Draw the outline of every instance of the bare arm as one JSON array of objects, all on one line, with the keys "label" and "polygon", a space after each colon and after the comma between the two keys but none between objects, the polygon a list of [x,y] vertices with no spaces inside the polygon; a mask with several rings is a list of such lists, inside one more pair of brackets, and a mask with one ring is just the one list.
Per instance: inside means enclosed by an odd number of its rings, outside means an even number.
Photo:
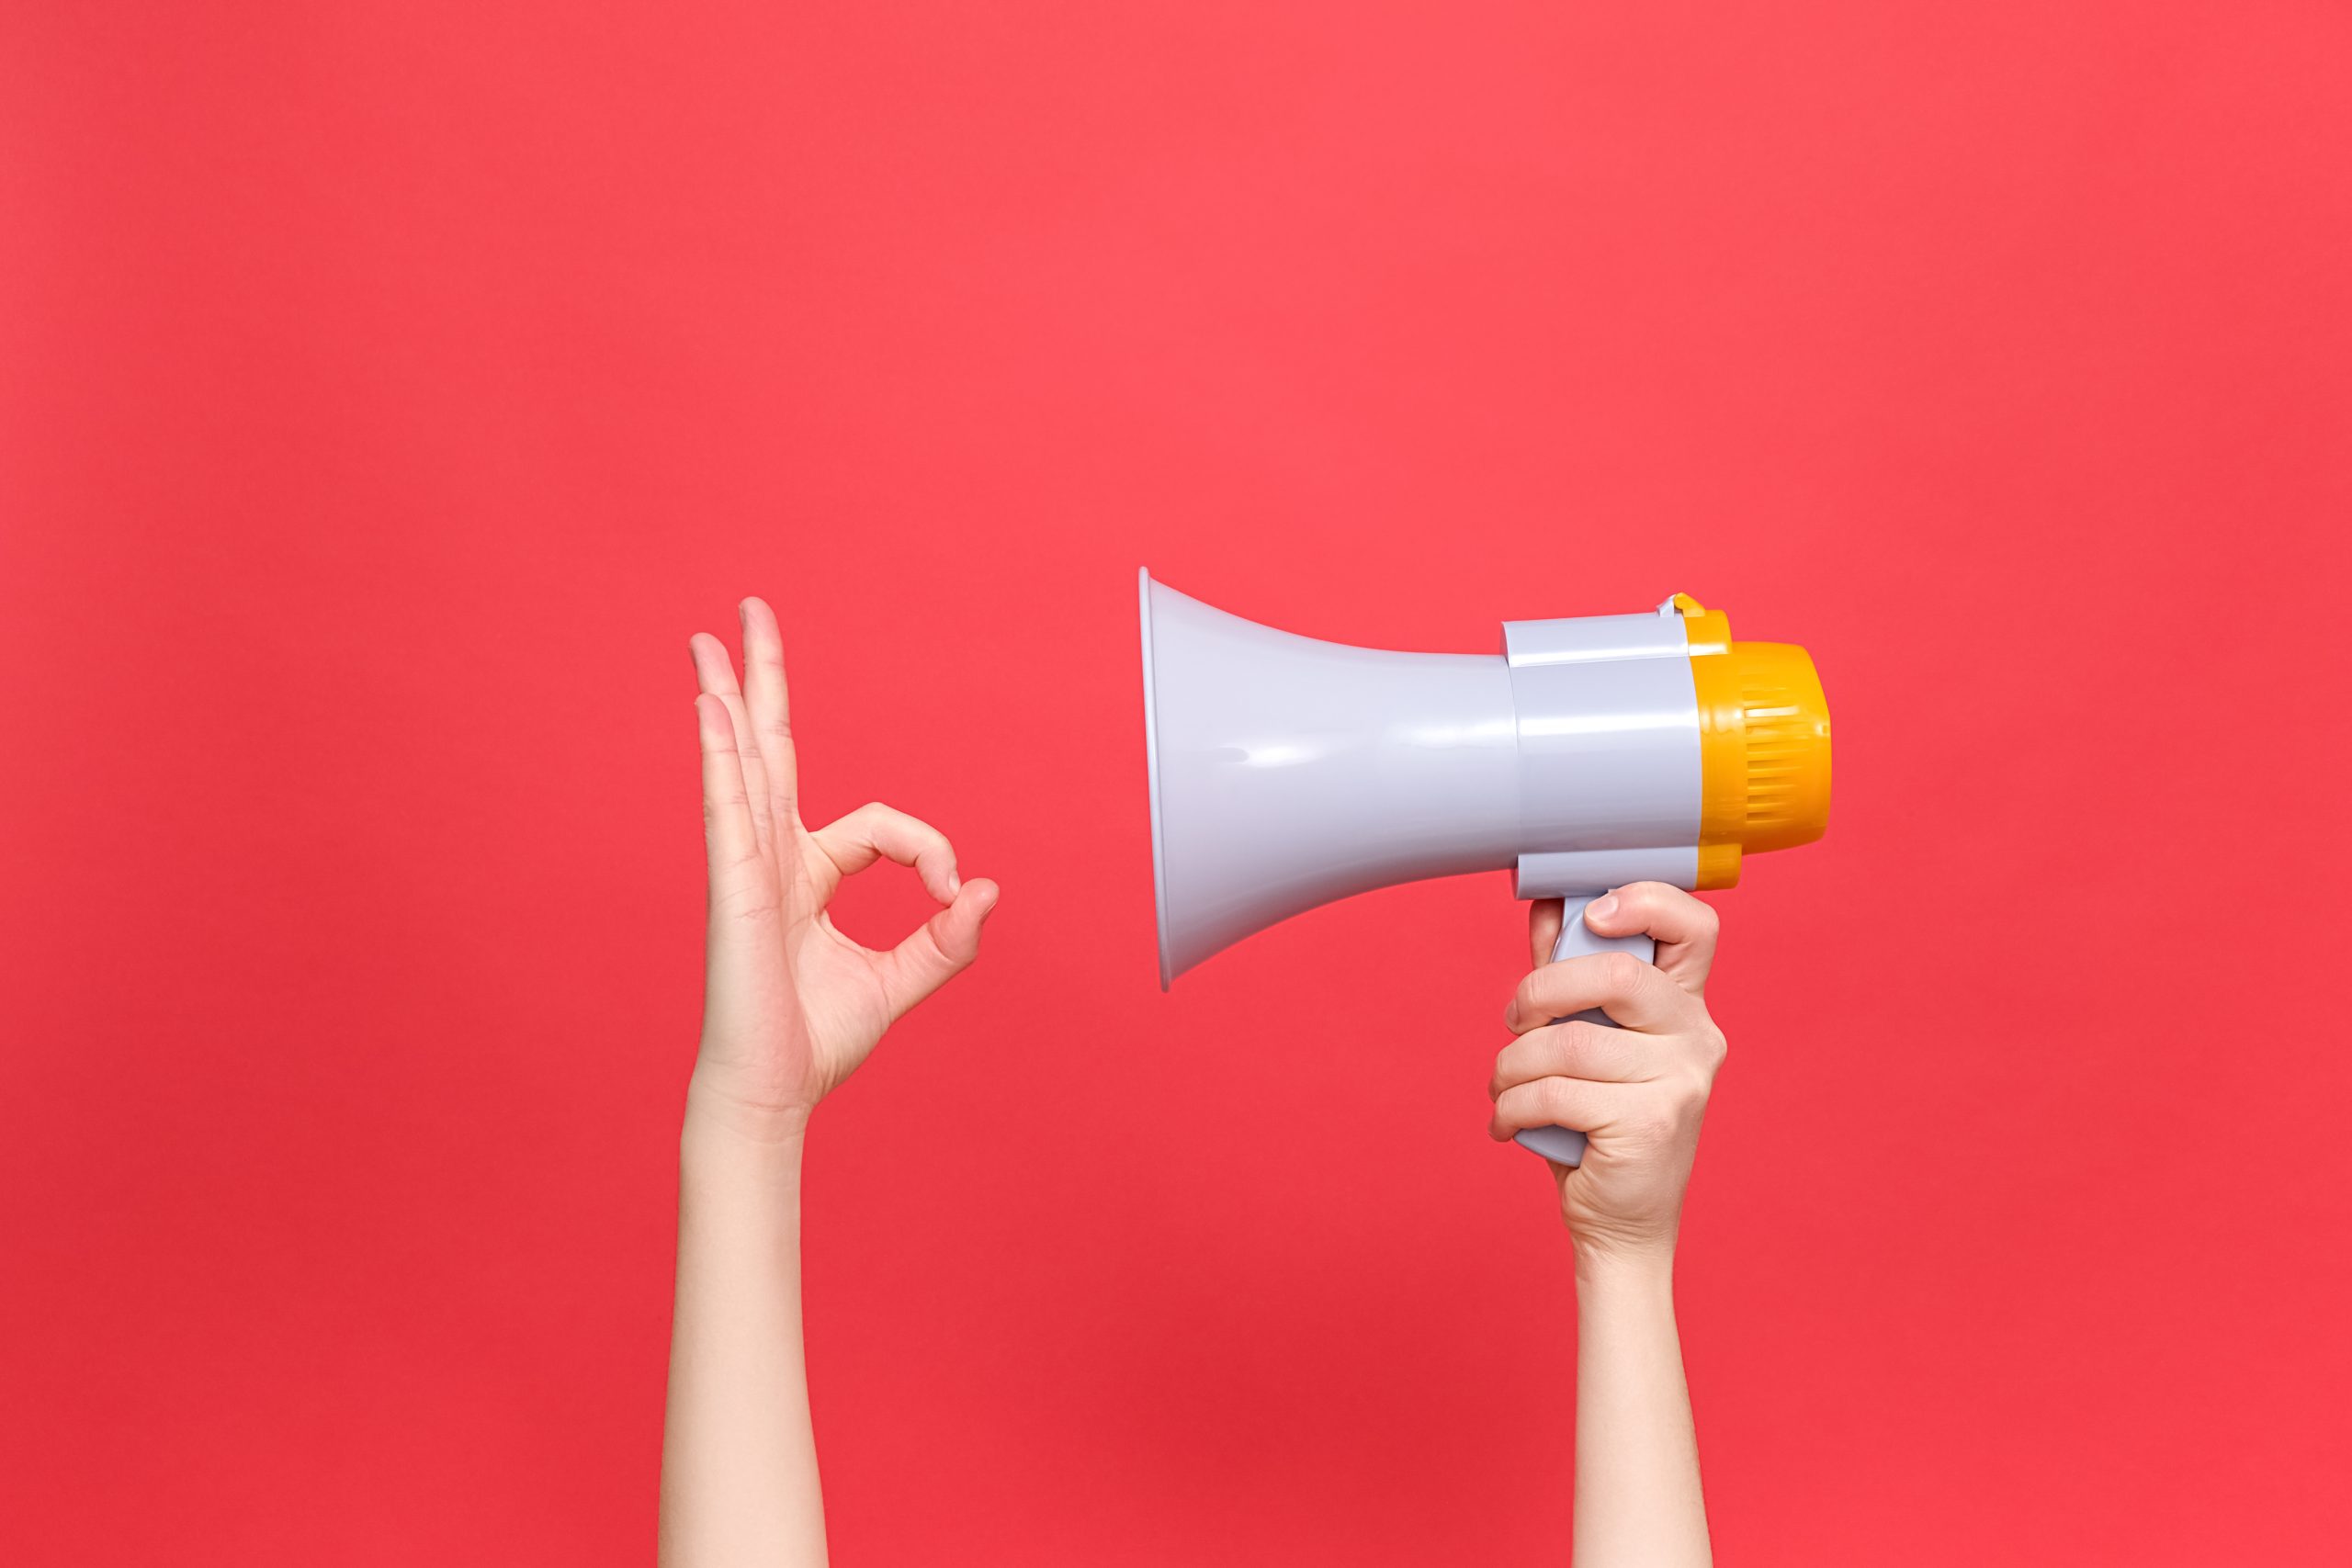
[{"label": "bare arm", "polygon": [[1574,1560],[1578,1568],[1612,1568],[1619,1564],[1702,1565],[1712,1562],[1694,1427],[1673,1310],[1670,1260],[1654,1267],[1579,1258],[1577,1267],[1578,1325]]},{"label": "bare arm", "polygon": [[[740,687],[724,645],[704,634],[693,639],[709,868],[705,1023],[682,1136],[679,1252],[661,1496],[661,1559],[666,1568],[727,1568],[737,1563],[810,1568],[828,1560],[803,1355],[799,1280],[800,1156],[812,1111],[865,1058],[888,1025],[972,961],[998,890],[988,881],[961,882],[949,841],[931,827],[881,805],[867,806],[814,831],[802,826],[779,631],[770,608],[755,598],[742,604],[745,674]],[[842,879],[885,858],[914,868],[942,909],[891,951],[868,951],[842,935],[823,911]]]},{"label": "bare arm", "polygon": [[[1559,1124],[1587,1132],[1589,1145],[1579,1168],[1552,1167],[1575,1247],[1579,1332],[1575,1497],[1575,1561],[1578,1568],[1689,1568],[1712,1562],[1692,1417],[1673,1308],[1672,1269],[1679,1215],[1709,1092],[1726,1049],[1704,1006],[1703,988],[1717,938],[1714,911],[1690,895],[1661,884],[1635,884],[1588,907],[1587,923],[1603,936],[1648,932],[1657,944],[1655,966],[1615,953],[1545,964],[1559,929],[1559,904],[1537,905],[1532,932],[1538,968],[1522,982],[1506,1015],[1517,1037],[1497,1058],[1493,1134],[1505,1139],[1525,1127]],[[1600,1007],[1620,1028],[1551,1021]]]},{"label": "bare arm", "polygon": [[745,1563],[815,1565],[827,1562],[821,1496],[805,1377],[799,1287],[799,1134],[769,1141],[707,1124],[698,1116],[691,1103],[682,1144],[678,1266],[662,1477],[660,1559],[666,1568]]}]

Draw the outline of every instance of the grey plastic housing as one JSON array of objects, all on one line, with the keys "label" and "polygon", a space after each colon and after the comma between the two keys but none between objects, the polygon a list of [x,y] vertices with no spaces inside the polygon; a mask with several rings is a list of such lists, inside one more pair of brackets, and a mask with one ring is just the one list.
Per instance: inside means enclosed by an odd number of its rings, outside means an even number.
[{"label": "grey plastic housing", "polygon": [[[1153,860],[1161,985],[1250,933],[1324,903],[1399,882],[1512,868],[1520,897],[1577,899],[1562,932],[1564,948],[1592,937],[1581,921],[1581,900],[1635,879],[1695,886],[1702,784],[1698,712],[1682,617],[1671,600],[1649,613],[1507,623],[1500,654],[1417,653],[1362,648],[1296,636],[1234,616],[1152,581],[1147,569],[1138,577]],[[1581,1134],[1535,1129],[1520,1140],[1565,1164],[1582,1156]]]},{"label": "grey plastic housing", "polygon": [[1522,898],[1594,894],[1635,879],[1694,885],[1701,793],[1697,706],[1681,617],[1669,604],[1651,613],[1508,624],[1503,654],[1405,653],[1309,639],[1233,616],[1139,574],[1147,747],[1162,985],[1238,940],[1315,906],[1395,883],[1511,868]]}]

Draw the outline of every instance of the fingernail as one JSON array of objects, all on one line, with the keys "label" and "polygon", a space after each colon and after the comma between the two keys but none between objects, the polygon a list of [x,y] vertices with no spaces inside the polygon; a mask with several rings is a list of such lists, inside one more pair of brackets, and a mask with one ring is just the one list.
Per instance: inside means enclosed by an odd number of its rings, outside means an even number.
[{"label": "fingernail", "polygon": [[1588,919],[1606,919],[1615,913],[1619,901],[1615,894],[1611,893],[1592,901],[1587,907],[1586,912]]},{"label": "fingernail", "polygon": [[951,898],[960,893],[961,883],[960,876],[952,866],[947,876],[947,885],[949,888]]}]

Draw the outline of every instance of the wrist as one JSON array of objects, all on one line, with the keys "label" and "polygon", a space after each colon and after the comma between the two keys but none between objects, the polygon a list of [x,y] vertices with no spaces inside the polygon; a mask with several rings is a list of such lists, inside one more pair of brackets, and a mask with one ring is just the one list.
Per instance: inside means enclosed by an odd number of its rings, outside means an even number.
[{"label": "wrist", "polygon": [[1580,1299],[1599,1294],[1663,1294],[1671,1299],[1674,1248],[1671,1241],[1631,1246],[1578,1240],[1575,1246],[1575,1280]]},{"label": "wrist", "polygon": [[811,1108],[796,1106],[754,1104],[727,1091],[698,1068],[690,1079],[681,1145],[688,1159],[703,1152],[720,1156],[753,1157],[765,1162],[786,1161],[797,1166],[804,1144]]}]

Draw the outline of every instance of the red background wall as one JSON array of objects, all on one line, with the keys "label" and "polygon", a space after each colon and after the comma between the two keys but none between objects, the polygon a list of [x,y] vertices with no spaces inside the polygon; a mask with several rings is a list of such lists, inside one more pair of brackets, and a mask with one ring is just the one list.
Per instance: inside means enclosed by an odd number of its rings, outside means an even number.
[{"label": "red background wall", "polygon": [[[1484,1082],[1524,939],[1501,877],[1397,890],[1300,919],[1155,990],[1132,572],[1305,633],[1399,647],[1487,649],[1502,618],[1624,610],[1683,589],[1817,655],[1840,728],[1833,832],[1730,894],[1717,1008],[1735,1041],[1691,1201],[1680,1287],[1716,1532],[1729,1562],[2340,1561],[2346,1499],[2347,1066],[2339,1006],[2344,542],[2352,483],[2352,17],[2335,5],[1991,5],[15,6],[0,22],[0,1532],[17,1562],[628,1563],[650,1553],[680,1100],[696,1028],[701,865],[686,636],[762,591],[784,612],[814,809],[880,796],[936,818],[1006,891],[982,966],[903,1027],[818,1123],[808,1240],[813,1377],[842,1563],[1560,1561],[1566,1552],[1572,1359],[1568,1257],[1537,1169],[1484,1138]],[[852,928],[886,935],[918,911],[907,884],[856,888]]]}]

